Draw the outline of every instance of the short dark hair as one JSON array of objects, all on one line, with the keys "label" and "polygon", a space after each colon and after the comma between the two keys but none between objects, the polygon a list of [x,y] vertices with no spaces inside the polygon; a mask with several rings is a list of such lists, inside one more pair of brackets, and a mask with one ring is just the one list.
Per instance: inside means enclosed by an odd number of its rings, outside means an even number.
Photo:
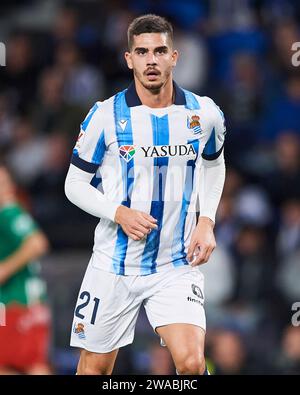
[{"label": "short dark hair", "polygon": [[167,33],[171,42],[173,41],[173,29],[171,23],[169,22],[163,17],[153,14],[147,14],[141,16],[134,19],[129,26],[127,34],[128,36],[128,47],[130,51],[133,43],[133,35],[139,35],[145,33]]}]

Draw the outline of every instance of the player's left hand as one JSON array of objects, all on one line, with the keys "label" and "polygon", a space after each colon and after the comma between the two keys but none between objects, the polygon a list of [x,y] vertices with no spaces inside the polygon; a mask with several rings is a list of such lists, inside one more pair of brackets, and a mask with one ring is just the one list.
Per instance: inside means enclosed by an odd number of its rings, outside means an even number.
[{"label": "player's left hand", "polygon": [[205,263],[209,260],[211,254],[216,247],[216,243],[213,230],[214,226],[213,222],[210,218],[206,217],[199,217],[198,223],[192,234],[190,245],[188,250],[187,258],[193,267]]},{"label": "player's left hand", "polygon": [[11,273],[9,269],[6,265],[6,264],[0,262],[0,286],[4,284],[11,276]]}]

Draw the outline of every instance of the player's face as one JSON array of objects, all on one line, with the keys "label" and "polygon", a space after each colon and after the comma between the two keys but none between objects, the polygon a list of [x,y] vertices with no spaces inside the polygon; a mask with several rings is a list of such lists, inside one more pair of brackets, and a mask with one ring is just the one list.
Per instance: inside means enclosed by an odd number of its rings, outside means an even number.
[{"label": "player's face", "polygon": [[172,69],[176,64],[178,56],[177,51],[172,49],[171,43],[166,33],[145,33],[134,36],[133,44],[130,52],[126,52],[125,55],[128,67],[133,70],[135,78],[147,89],[156,91],[163,87],[172,74]]}]

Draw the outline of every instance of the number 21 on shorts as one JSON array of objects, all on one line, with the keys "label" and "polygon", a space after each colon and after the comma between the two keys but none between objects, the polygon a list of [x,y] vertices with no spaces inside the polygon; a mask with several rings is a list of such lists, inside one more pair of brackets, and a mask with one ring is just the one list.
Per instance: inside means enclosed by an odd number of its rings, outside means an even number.
[{"label": "number 21 on shorts", "polygon": [[[80,293],[79,299],[83,300],[83,303],[80,304],[76,307],[75,312],[75,316],[81,319],[84,319],[85,317],[86,316],[79,312],[84,308],[90,303],[91,297],[90,293],[86,291],[84,291]],[[99,305],[100,299],[95,297],[93,300],[94,304],[92,315],[90,323],[94,325],[95,323],[96,318]]]}]

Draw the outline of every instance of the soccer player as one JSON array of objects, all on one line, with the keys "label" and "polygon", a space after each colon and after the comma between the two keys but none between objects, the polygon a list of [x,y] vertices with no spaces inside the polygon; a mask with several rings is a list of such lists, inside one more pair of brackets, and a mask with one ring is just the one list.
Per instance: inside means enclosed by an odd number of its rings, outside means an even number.
[{"label": "soccer player", "polygon": [[[223,114],[210,98],[198,96],[179,87],[172,79],[172,70],[177,61],[178,53],[173,47],[173,27],[162,17],[150,14],[136,18],[130,25],[128,31],[128,51],[125,56],[128,67],[133,70],[134,80],[127,89],[102,102],[97,102],[83,121],[65,184],[65,192],[70,201],[87,212],[101,219],[96,229],[93,252],[81,286],[74,314],[71,337],[71,345],[82,349],[76,374],[111,374],[119,348],[132,342],[139,309],[143,304],[152,327],[170,351],[178,374],[207,374],[204,353],[205,325],[203,278],[198,266],[207,262],[216,245],[213,231],[216,211],[222,192],[225,176],[223,149],[225,131]],[[95,175],[102,180],[101,189],[94,188],[90,183]],[[200,215],[196,224],[196,213],[199,204]]]},{"label": "soccer player", "polygon": [[15,190],[15,186],[9,173],[4,166],[0,166],[0,300],[1,318],[0,325],[0,374],[13,374],[17,373],[36,374],[47,374],[51,372],[48,362],[47,355],[49,332],[50,316],[48,308],[44,303],[45,297],[45,285],[38,275],[38,268],[34,262],[40,257],[45,254],[48,248],[48,242],[46,237],[38,228],[32,219],[17,202]]}]

